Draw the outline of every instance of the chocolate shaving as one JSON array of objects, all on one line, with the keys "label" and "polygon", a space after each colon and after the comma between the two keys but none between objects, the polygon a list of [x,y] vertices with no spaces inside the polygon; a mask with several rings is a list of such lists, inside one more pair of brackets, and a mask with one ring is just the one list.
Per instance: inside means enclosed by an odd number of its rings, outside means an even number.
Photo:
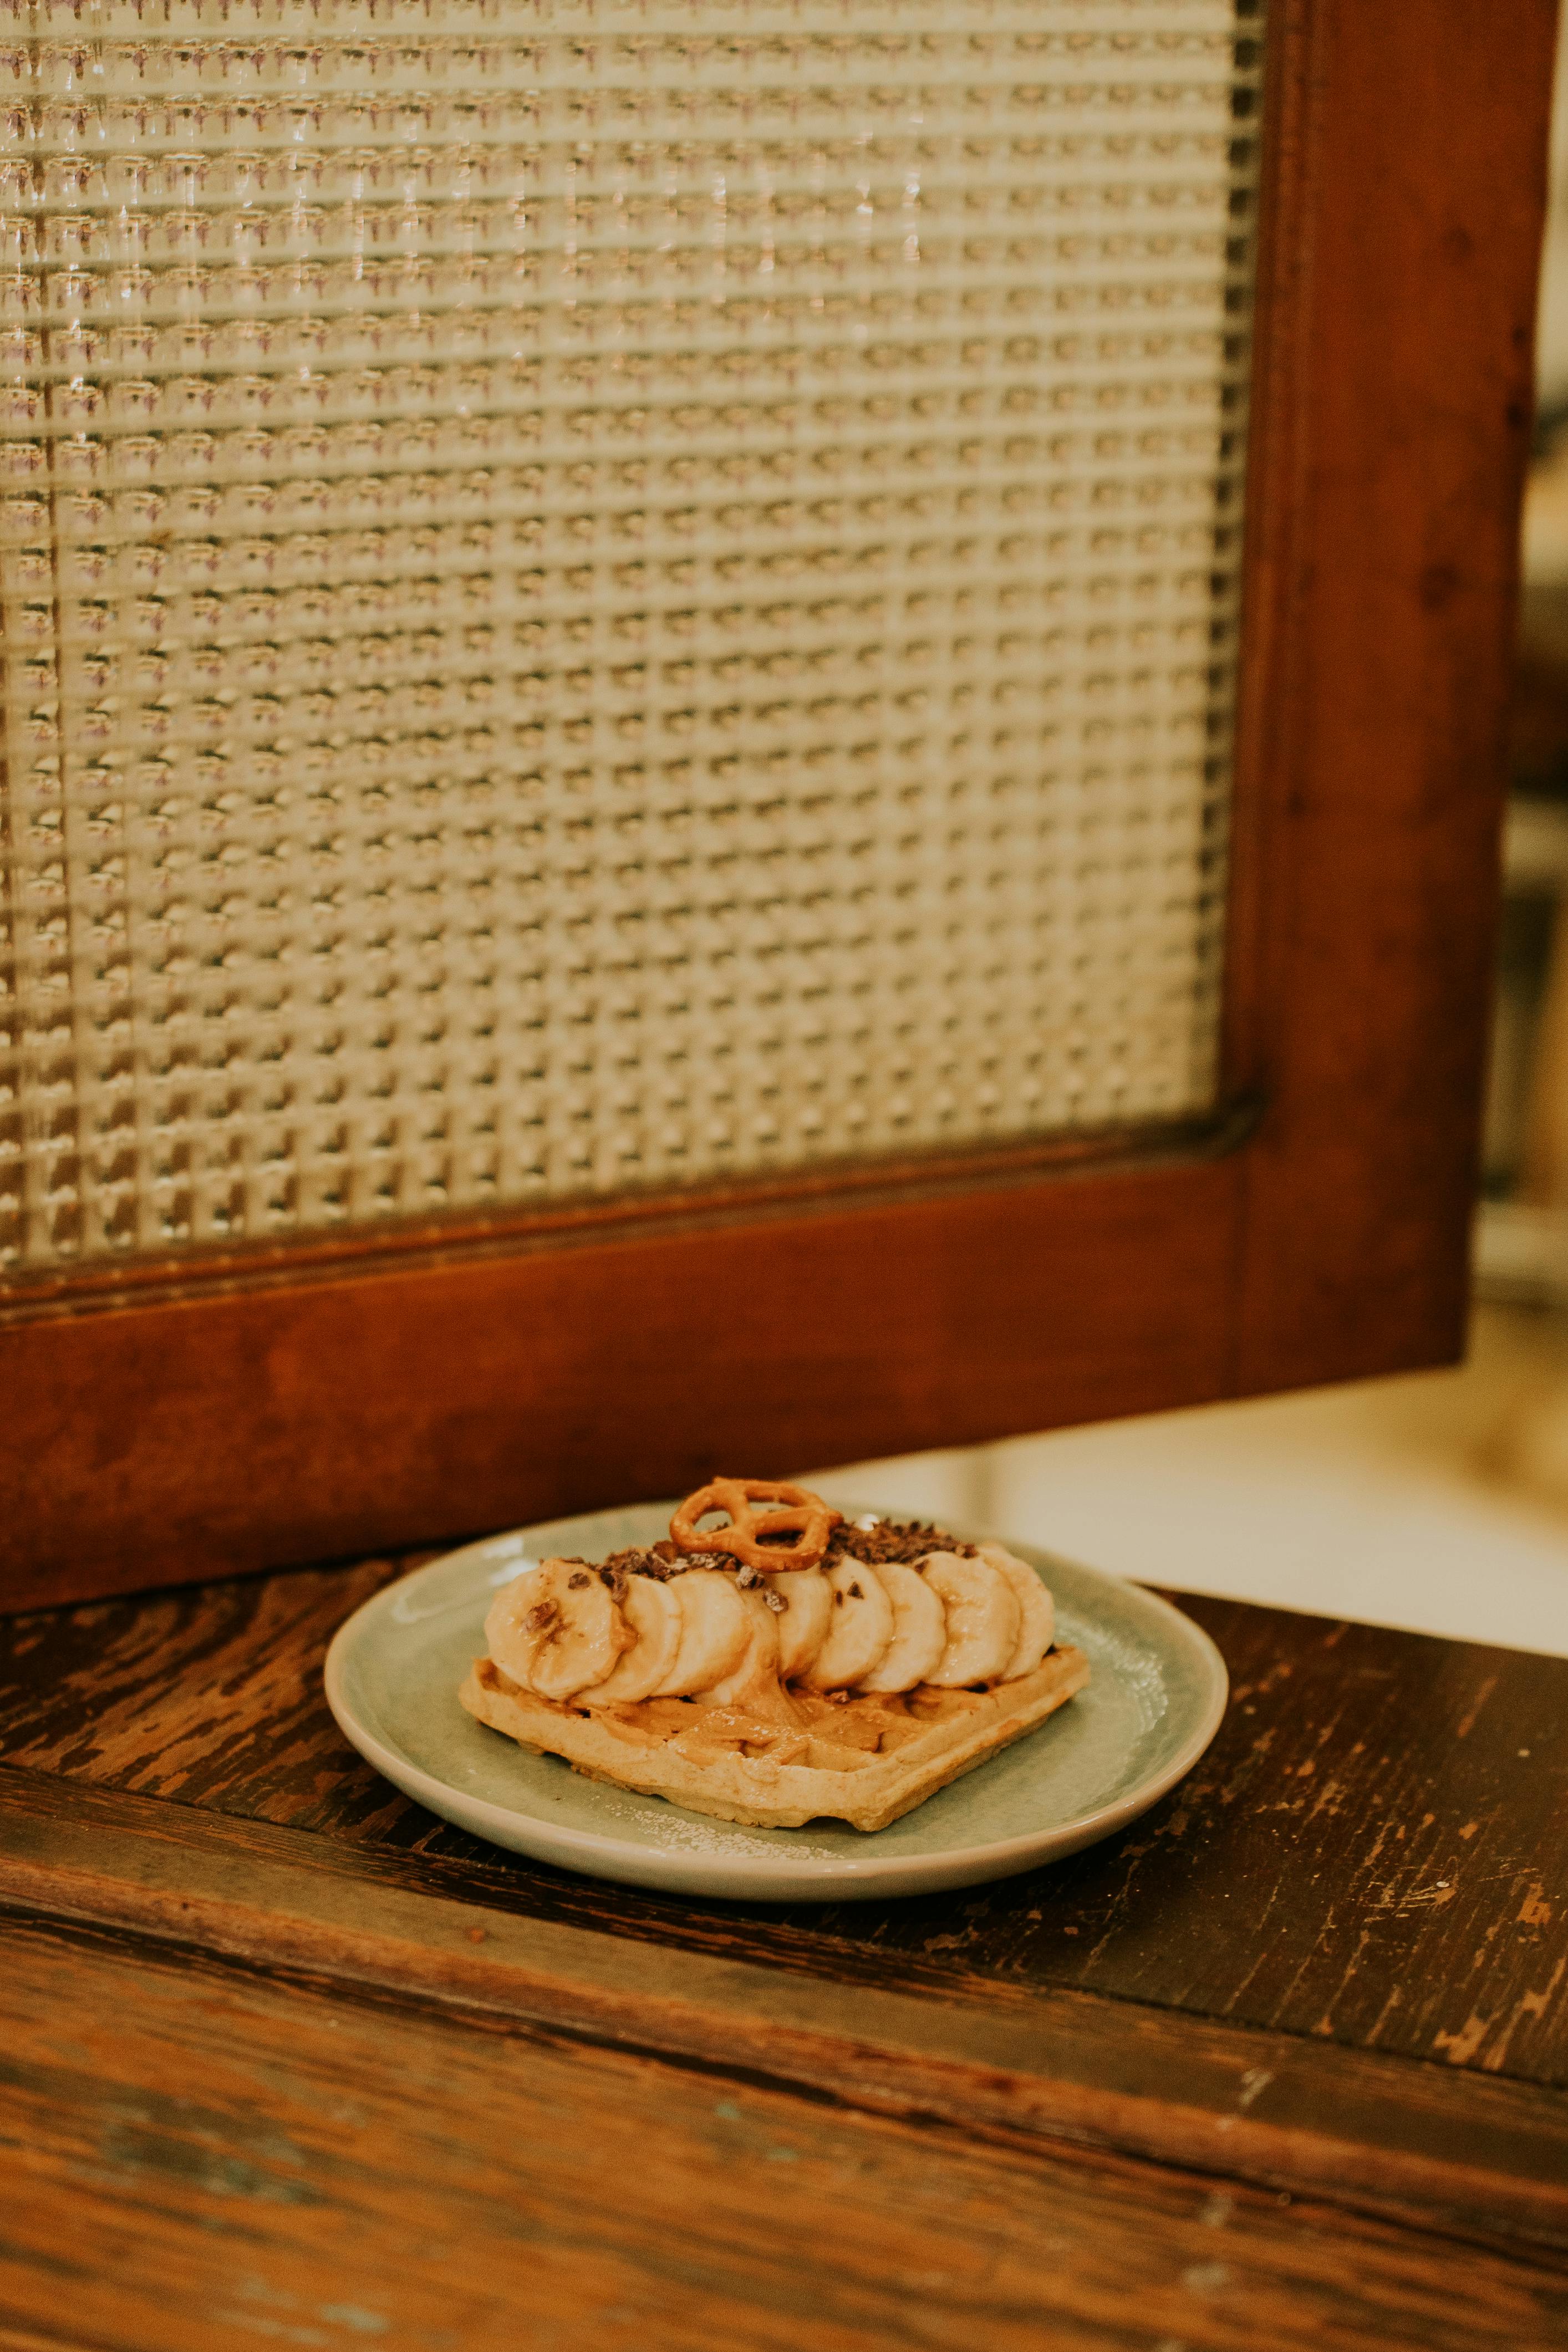
[{"label": "chocolate shaving", "polygon": [[559,1615],[558,1604],[550,1601],[542,1601],[533,1605],[527,1613],[525,1622],[528,1629],[536,1632],[542,1632],[555,1622]]},{"label": "chocolate shaving", "polygon": [[[595,1570],[617,1601],[624,1597],[626,1577],[638,1574],[661,1581],[698,1568],[732,1574],[742,1590],[760,1584],[763,1572],[725,1552],[685,1554],[666,1539],[649,1547],[631,1547],[613,1553]],[[842,1527],[834,1533],[826,1567],[841,1558],[868,1565],[888,1560],[917,1562],[934,1550],[945,1549],[973,1557],[977,1548],[926,1524],[882,1522],[870,1530]],[[788,1554],[792,1545],[780,1541],[781,1570],[788,1573]]]},{"label": "chocolate shaving", "polygon": [[573,1573],[568,1580],[568,1590],[579,1590],[587,1587],[590,1581],[589,1572],[584,1569]]},{"label": "chocolate shaving", "polygon": [[682,1555],[672,1545],[663,1544],[647,1548],[627,1548],[609,1556],[598,1568],[598,1575],[618,1600],[624,1592],[628,1575],[640,1575],[663,1582],[698,1566],[738,1572],[742,1565],[726,1554]]},{"label": "chocolate shaving", "polygon": [[949,1551],[964,1558],[977,1556],[976,1545],[953,1537],[931,1523],[912,1522],[904,1523],[884,1520],[868,1529],[851,1526],[837,1530],[833,1541],[832,1557],[853,1559],[870,1566],[887,1562],[914,1564],[934,1551]]},{"label": "chocolate shaving", "polygon": [[600,1567],[598,1573],[605,1581],[624,1586],[625,1579],[631,1574],[641,1574],[660,1581],[666,1580],[679,1570],[654,1549],[628,1548],[610,1555]]}]

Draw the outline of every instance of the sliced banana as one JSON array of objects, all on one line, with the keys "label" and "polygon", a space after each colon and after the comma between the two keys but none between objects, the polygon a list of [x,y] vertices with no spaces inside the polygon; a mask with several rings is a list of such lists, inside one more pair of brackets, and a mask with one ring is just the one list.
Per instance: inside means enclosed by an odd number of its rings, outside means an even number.
[{"label": "sliced banana", "polygon": [[784,1603],[783,1611],[775,1615],[779,1643],[778,1674],[785,1683],[802,1675],[815,1660],[826,1638],[833,1612],[833,1591],[826,1575],[818,1569],[767,1574],[763,1580],[766,1589]]},{"label": "sliced banana", "polygon": [[537,1595],[541,1567],[537,1562],[502,1587],[492,1602],[485,1619],[484,1634],[490,1657],[515,1682],[528,1688],[528,1670],[533,1645],[522,1633],[522,1621]]},{"label": "sliced banana", "polygon": [[937,1551],[924,1562],[925,1581],[940,1595],[945,1611],[947,1638],[942,1656],[925,1680],[938,1687],[960,1687],[1001,1679],[1019,1643],[1022,1612],[1011,1584],[987,1559]]},{"label": "sliced banana", "polygon": [[927,1680],[944,1653],[947,1641],[946,1613],[941,1597],[911,1566],[894,1562],[879,1563],[874,1572],[886,1589],[893,1611],[893,1631],[889,1644],[873,1669],[860,1679],[856,1688],[870,1693],[895,1693],[908,1690]]},{"label": "sliced banana", "polygon": [[504,1586],[486,1618],[486,1634],[492,1658],[511,1679],[542,1697],[560,1703],[606,1679],[637,1637],[597,1573],[577,1561],[551,1559]]},{"label": "sliced banana", "polygon": [[1005,1667],[1004,1678],[1009,1680],[1034,1671],[1039,1665],[1055,1639],[1054,1598],[1035,1570],[995,1541],[981,1543],[980,1552],[1007,1581],[1020,1605],[1021,1620],[1018,1642]]},{"label": "sliced banana", "polygon": [[628,1575],[620,1607],[635,1635],[635,1644],[623,1654],[607,1679],[577,1694],[581,1702],[588,1706],[638,1702],[651,1696],[674,1665],[682,1635],[682,1613],[679,1599],[670,1583],[640,1574]]},{"label": "sliced banana", "polygon": [[810,1687],[823,1691],[854,1685],[877,1666],[891,1641],[894,1622],[892,1603],[877,1572],[848,1558],[838,1558],[825,1573],[832,1596],[828,1632],[803,1679]]},{"label": "sliced banana", "polygon": [[746,1644],[735,1669],[710,1687],[694,1694],[700,1706],[737,1706],[767,1717],[780,1717],[794,1721],[794,1713],[779,1685],[779,1618],[767,1607],[763,1590],[752,1588],[739,1593],[748,1622]]},{"label": "sliced banana", "polygon": [[733,1578],[719,1570],[692,1570],[671,1578],[666,1589],[677,1595],[681,1619],[680,1640],[671,1668],[653,1690],[654,1696],[683,1696],[707,1691],[738,1667],[747,1645],[751,1619]]}]

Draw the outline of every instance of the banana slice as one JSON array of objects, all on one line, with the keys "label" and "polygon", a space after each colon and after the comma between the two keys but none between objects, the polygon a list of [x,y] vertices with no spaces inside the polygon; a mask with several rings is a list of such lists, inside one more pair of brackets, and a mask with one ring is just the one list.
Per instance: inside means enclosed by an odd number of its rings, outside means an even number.
[{"label": "banana slice", "polygon": [[545,1699],[562,1702],[606,1679],[637,1637],[599,1576],[578,1561],[551,1559],[504,1586],[488,1614],[485,1628],[492,1659],[510,1678]]},{"label": "banana slice", "polygon": [[1018,1643],[1004,1671],[1004,1679],[1011,1679],[1036,1670],[1052,1645],[1055,1629],[1054,1599],[1035,1570],[999,1543],[991,1541],[980,1544],[980,1552],[1005,1579],[1020,1604],[1021,1621]]},{"label": "banana slice", "polygon": [[826,1639],[833,1612],[833,1591],[826,1575],[818,1569],[769,1574],[763,1579],[765,1588],[785,1603],[775,1618],[779,1641],[778,1675],[784,1683],[797,1678],[810,1667]]},{"label": "banana slice", "polygon": [[636,1637],[635,1645],[623,1654],[606,1680],[577,1694],[580,1703],[589,1706],[637,1702],[649,1697],[674,1665],[681,1640],[682,1614],[679,1599],[670,1583],[636,1573],[627,1578],[620,1607]]},{"label": "banana slice", "polygon": [[731,1576],[718,1570],[694,1569],[671,1578],[666,1589],[677,1595],[681,1620],[680,1638],[674,1662],[651,1696],[682,1696],[708,1691],[737,1668],[746,1649],[751,1622],[740,1591]]},{"label": "banana slice", "polygon": [[876,1667],[892,1640],[893,1606],[876,1571],[849,1558],[838,1558],[825,1573],[833,1595],[828,1632],[804,1677],[808,1686],[821,1691],[852,1686]]},{"label": "banana slice", "polygon": [[893,1613],[893,1632],[887,1648],[872,1670],[861,1677],[856,1688],[869,1693],[893,1693],[908,1690],[927,1680],[944,1653],[948,1638],[946,1614],[941,1596],[910,1566],[894,1562],[879,1563],[874,1572],[888,1592]]},{"label": "banana slice", "polygon": [[763,1591],[752,1587],[739,1595],[748,1621],[746,1643],[738,1665],[716,1684],[693,1695],[700,1706],[736,1706],[768,1719],[795,1721],[795,1712],[781,1687],[779,1677],[779,1617],[768,1608]]},{"label": "banana slice", "polygon": [[1000,1679],[1019,1643],[1022,1613],[1018,1599],[999,1570],[984,1558],[936,1552],[924,1562],[925,1581],[941,1596],[945,1611],[947,1636],[942,1657],[925,1679],[937,1687],[961,1687]]},{"label": "banana slice", "polygon": [[489,1654],[505,1674],[524,1687],[529,1687],[528,1672],[533,1644],[522,1634],[522,1622],[537,1596],[542,1568],[537,1562],[501,1588],[484,1619],[484,1633]]}]

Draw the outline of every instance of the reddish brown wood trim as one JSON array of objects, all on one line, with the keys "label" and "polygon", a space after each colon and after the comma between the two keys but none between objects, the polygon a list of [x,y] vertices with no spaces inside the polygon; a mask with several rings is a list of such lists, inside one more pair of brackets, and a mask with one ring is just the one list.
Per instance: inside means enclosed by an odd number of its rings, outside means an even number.
[{"label": "reddish brown wood trim", "polygon": [[517,1522],[607,1501],[689,1490],[725,1463],[802,1465],[1217,1396],[1224,1387],[1224,1318],[1238,1160],[709,1229],[72,1318],[0,1331],[0,1393],[7,1398],[6,1507],[0,1511],[0,1608],[175,1580]]},{"label": "reddish brown wood trim", "polygon": [[985,1998],[918,1996],[834,1983],[586,1932],[390,1885],[374,1858],[305,1833],[199,1814],[158,1801],[89,1790],[19,1772],[0,1772],[0,1901],[37,1914],[129,1929],[269,1969],[290,1969],[826,2091],[842,2103],[1068,2139],[1323,2196],[1333,2201],[1477,2236],[1503,2235],[1568,2248],[1568,2119],[1558,2098],[1538,2087],[1066,1993],[992,1989]]},{"label": "reddish brown wood trim", "polygon": [[1263,115],[1246,498],[1246,550],[1227,870],[1222,1073],[1227,1094],[1255,1091],[1266,1066],[1267,982],[1279,979],[1268,954],[1268,909],[1279,882],[1278,822],[1281,772],[1275,751],[1291,651],[1289,631],[1294,617],[1287,591],[1295,558],[1296,520],[1307,495],[1301,355],[1313,237],[1309,134],[1321,0],[1277,0],[1269,16]]},{"label": "reddish brown wood trim", "polygon": [[1270,150],[1250,500],[1227,1056],[1229,1087],[1268,1103],[1257,1137],[1225,1161],[1055,1177],[1014,1169],[970,1188],[957,1171],[892,1206],[848,1184],[759,1211],[737,1197],[668,1229],[562,1234],[574,1244],[493,1256],[494,1234],[409,1261],[279,1287],[233,1271],[220,1297],[110,1307],[0,1332],[8,1461],[0,1467],[0,1574],[9,1603],[390,1544],[683,1485],[724,1460],[781,1468],[1447,1360],[1459,1350],[1493,913],[1502,738],[1554,13],[1551,0],[1513,0],[1505,29],[1466,0],[1371,9],[1356,0],[1284,0],[1270,26]]},{"label": "reddish brown wood trim", "polygon": [[1461,1352],[1495,921],[1522,484],[1532,407],[1532,351],[1556,0],[1516,0],[1501,17],[1458,0],[1387,8],[1298,0],[1270,24],[1291,60],[1274,98],[1272,206],[1256,408],[1249,601],[1237,796],[1241,829],[1234,924],[1233,1054],[1268,1105],[1246,1163],[1234,1384],[1242,1393],[1449,1359]]}]

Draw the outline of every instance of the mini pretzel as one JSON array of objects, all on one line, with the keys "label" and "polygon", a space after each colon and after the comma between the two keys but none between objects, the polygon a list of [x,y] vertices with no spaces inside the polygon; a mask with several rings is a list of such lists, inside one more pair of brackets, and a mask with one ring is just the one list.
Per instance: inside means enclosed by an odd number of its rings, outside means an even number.
[{"label": "mini pretzel", "polygon": [[[671,1538],[683,1553],[725,1553],[763,1572],[810,1569],[818,1565],[826,1553],[829,1534],[842,1520],[819,1496],[788,1483],[717,1477],[679,1505],[670,1523]],[[731,1524],[704,1532],[696,1523],[708,1512],[719,1509],[728,1511]],[[786,1546],[760,1539],[763,1531],[771,1536],[795,1531],[797,1541]],[[788,1507],[763,1512],[752,1511],[752,1502],[774,1502]]]}]

